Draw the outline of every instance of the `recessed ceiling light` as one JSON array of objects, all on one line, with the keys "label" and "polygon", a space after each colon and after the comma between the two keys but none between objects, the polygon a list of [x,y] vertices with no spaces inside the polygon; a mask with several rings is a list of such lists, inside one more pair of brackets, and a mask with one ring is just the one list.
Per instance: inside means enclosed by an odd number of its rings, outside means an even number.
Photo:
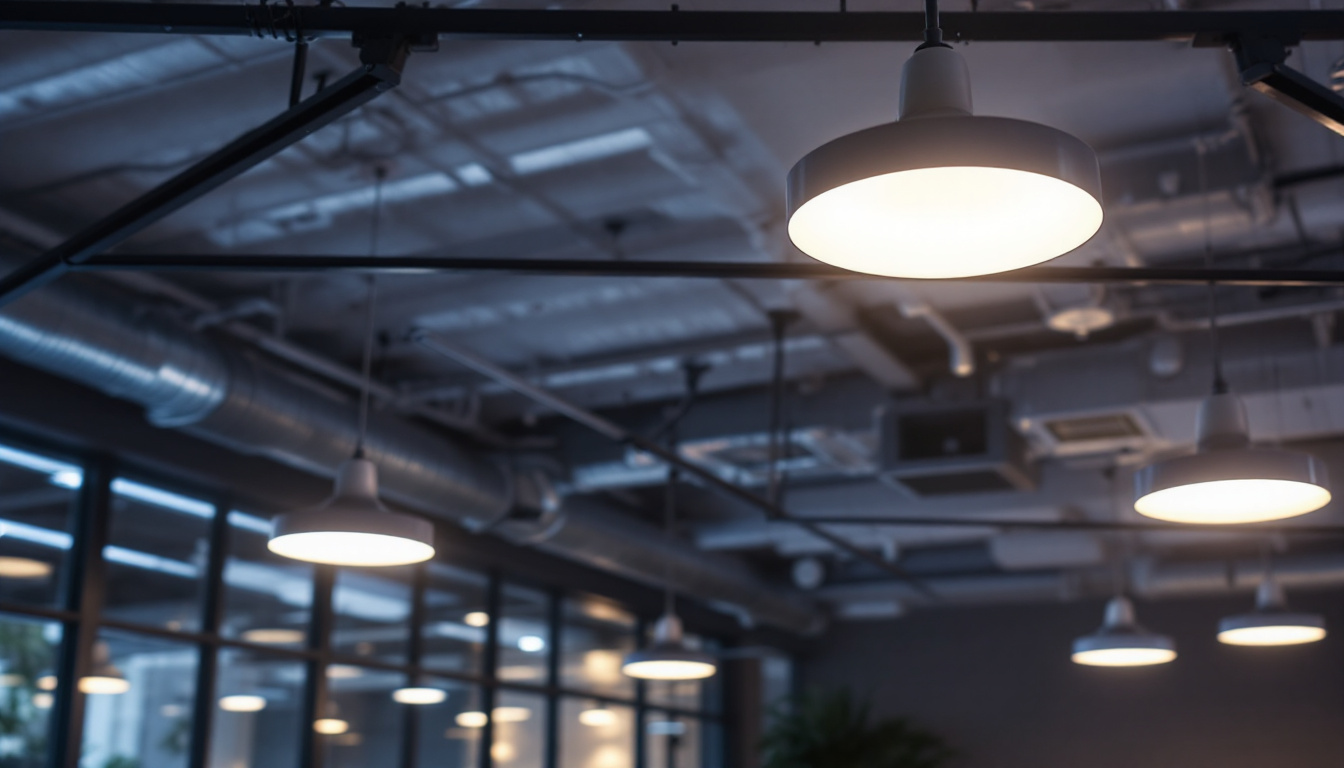
[{"label": "recessed ceiling light", "polygon": [[969,74],[962,56],[941,42],[934,6],[925,42],[903,68],[899,121],[841,137],[807,154],[789,173],[787,195],[788,233],[795,246],[815,259],[855,272],[911,278],[950,278],[992,274],[1030,266],[1061,256],[1088,241],[1100,228],[1103,218],[1099,165],[1094,151],[1081,140],[1055,129],[1021,120],[973,116]]},{"label": "recessed ceiling light", "polygon": [[1166,459],[1144,467],[1135,475],[1136,511],[1146,516],[1173,522],[1200,524],[1238,524],[1270,521],[1303,515],[1325,506],[1331,499],[1324,462],[1309,454],[1279,449],[1250,447],[1244,406],[1237,396],[1223,391],[1204,400],[1198,416],[1198,448],[1195,454]]},{"label": "recessed ceiling light", "polygon": [[1103,626],[1094,634],[1079,638],[1074,643],[1072,660],[1077,664],[1092,666],[1121,667],[1154,665],[1170,662],[1176,658],[1174,641],[1168,636],[1151,633],[1137,624],[1132,603],[1127,597],[1117,596],[1107,604]]}]

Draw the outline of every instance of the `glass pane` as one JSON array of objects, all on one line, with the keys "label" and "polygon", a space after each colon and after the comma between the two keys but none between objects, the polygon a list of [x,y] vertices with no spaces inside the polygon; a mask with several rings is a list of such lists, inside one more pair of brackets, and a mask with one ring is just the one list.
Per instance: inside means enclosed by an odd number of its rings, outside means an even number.
[{"label": "glass pane", "polygon": [[395,766],[400,762],[404,707],[395,705],[392,699],[393,690],[403,687],[404,676],[400,673],[343,665],[331,665],[326,668],[328,694],[321,718],[312,726],[320,735],[326,757],[323,765],[327,768],[368,768],[372,766]]},{"label": "glass pane", "polygon": [[107,591],[105,615],[118,620],[184,631],[197,631],[200,626],[203,577],[209,554],[209,532],[215,509],[210,503],[121,478],[113,481],[109,541],[104,550],[107,567]]},{"label": "glass pane", "polygon": [[475,687],[458,681],[427,679],[420,684],[444,691],[447,695],[445,700],[437,704],[409,707],[409,714],[417,720],[418,745],[417,768],[477,768],[482,728],[485,716],[481,710],[480,695]]},{"label": "glass pane", "polygon": [[484,575],[451,567],[440,563],[429,563],[425,597],[426,620],[422,631],[424,644],[421,667],[465,673],[479,673],[490,618],[486,610],[487,579]]},{"label": "glass pane", "polygon": [[342,568],[337,571],[333,595],[334,624],[331,639],[332,649],[336,654],[362,656],[390,663],[404,663],[409,638],[413,566],[371,570]]},{"label": "glass pane", "polygon": [[61,631],[60,624],[31,621],[9,616],[0,616],[0,766],[7,768],[38,768],[45,765],[48,739],[48,718],[53,705],[57,681],[53,674]]},{"label": "glass pane", "polygon": [[493,713],[494,742],[491,748],[492,764],[503,768],[541,768],[544,758],[546,699],[542,696],[500,689]]},{"label": "glass pane", "polygon": [[154,768],[185,768],[188,764],[198,651],[194,645],[123,633],[104,632],[97,643],[93,669],[79,684],[86,693],[86,714],[81,765],[85,768],[131,767]]},{"label": "glass pane", "polygon": [[57,603],[60,571],[73,540],[69,532],[73,504],[83,480],[80,467],[5,446],[0,446],[0,487],[5,491],[0,496],[0,601],[51,606]]},{"label": "glass pane", "polygon": [[702,757],[701,722],[695,718],[680,716],[650,710],[646,717],[645,731],[647,758],[647,768],[711,768]]},{"label": "glass pane", "polygon": [[229,540],[224,572],[222,634],[258,644],[300,649],[305,644],[313,589],[313,566],[274,555],[266,547],[270,529],[270,520],[247,513],[232,510],[229,514]]},{"label": "glass pane", "polygon": [[560,768],[632,768],[634,763],[635,713],[632,708],[605,704],[590,700],[567,698],[561,701],[560,716]]},{"label": "glass pane", "polygon": [[263,768],[298,764],[301,737],[305,729],[303,718],[305,666],[302,662],[238,649],[221,649],[219,655],[208,768]]},{"label": "glass pane", "polygon": [[502,588],[502,602],[499,631],[499,650],[497,674],[500,680],[538,685],[547,684],[548,662],[548,600],[544,592],[507,584]]},{"label": "glass pane", "polygon": [[633,698],[635,693],[634,681],[622,673],[623,657],[636,648],[636,618],[611,601],[591,596],[581,596],[564,600],[561,645],[561,687],[585,690],[612,696]]},{"label": "glass pane", "polygon": [[[675,681],[646,681],[646,699],[649,704],[694,711],[718,712],[717,702],[720,698],[720,677],[716,676],[705,680]],[[705,638],[688,633],[685,637],[687,647],[715,654],[719,649],[717,644]],[[648,635],[651,641],[652,630]]]}]

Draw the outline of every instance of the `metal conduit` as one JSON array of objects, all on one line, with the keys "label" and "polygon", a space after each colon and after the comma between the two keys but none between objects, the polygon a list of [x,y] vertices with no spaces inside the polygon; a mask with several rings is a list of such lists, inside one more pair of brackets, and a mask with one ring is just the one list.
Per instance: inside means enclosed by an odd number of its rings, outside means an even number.
[{"label": "metal conduit", "polygon": [[[0,354],[145,407],[152,424],[180,429],[243,453],[264,455],[293,467],[328,477],[353,452],[355,436],[354,402],[317,387],[238,345],[190,331],[163,314],[137,313],[128,303],[86,288],[65,284],[25,296],[0,312]],[[585,502],[569,510],[563,526],[541,546],[557,554],[646,583],[661,585],[667,573],[676,589],[698,596],[711,595],[762,622],[801,633],[819,629],[822,617],[813,604],[769,587],[737,561],[703,553],[689,544],[664,537],[656,528],[623,516],[596,503]],[[527,484],[477,450],[392,415],[374,413],[366,450],[379,467],[386,498],[428,515],[472,527],[494,520],[514,506],[527,506]],[[523,524],[511,523],[506,530],[517,531]]]}]

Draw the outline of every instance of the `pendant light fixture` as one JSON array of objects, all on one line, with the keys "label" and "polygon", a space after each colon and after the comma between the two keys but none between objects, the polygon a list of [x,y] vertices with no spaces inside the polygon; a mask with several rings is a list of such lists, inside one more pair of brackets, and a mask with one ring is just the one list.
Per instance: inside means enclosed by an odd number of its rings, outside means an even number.
[{"label": "pendant light fixture", "polygon": [[[373,339],[377,291],[376,278],[368,278],[367,312],[363,356],[363,384],[360,395],[358,434],[354,456],[339,467],[333,495],[319,506],[281,515],[274,522],[268,548],[279,556],[315,563],[350,566],[394,566],[424,562],[435,555],[433,525],[425,519],[389,511],[378,498],[377,466],[364,457],[364,446],[367,432]],[[375,188],[371,252],[376,253],[384,172],[380,167]]]},{"label": "pendant light fixture", "polygon": [[942,41],[936,0],[926,0],[926,38],[903,68],[898,121],[841,137],[807,154],[789,172],[787,194],[788,233],[795,246],[813,258],[852,271],[897,277],[952,278],[991,274],[1030,266],[1061,256],[1088,241],[1100,228],[1103,217],[1099,165],[1094,151],[1081,140],[1050,127],[1014,119],[973,116],[969,73],[963,57]]},{"label": "pendant light fixture", "polygon": [[[665,576],[665,612],[655,625],[653,642],[649,647],[627,654],[621,670],[628,676],[639,680],[678,681],[704,679],[717,674],[717,661],[712,655],[689,647],[685,641],[682,622],[675,612],[675,597],[669,571]],[[692,364],[686,366],[687,393],[685,402],[667,426],[669,451],[677,453],[677,422],[685,416],[694,400],[699,378],[704,372],[704,368]],[[664,499],[665,535],[672,537],[674,530],[676,498],[675,494],[679,476],[677,468],[669,464]]]},{"label": "pendant light fixture", "polygon": [[1224,644],[1247,646],[1271,646],[1305,644],[1320,641],[1326,636],[1325,621],[1321,614],[1292,612],[1287,607],[1283,590],[1271,573],[1267,573],[1257,590],[1256,609],[1251,613],[1225,618],[1220,622],[1218,640]]},{"label": "pendant light fixture", "polygon": [[1136,622],[1134,607],[1130,599],[1123,595],[1117,595],[1107,603],[1103,626],[1095,633],[1079,638],[1074,642],[1072,660],[1080,665],[1115,667],[1143,666],[1167,663],[1176,659],[1175,642],[1168,636],[1151,633]]},{"label": "pendant light fixture", "polygon": [[81,692],[87,695],[120,695],[129,691],[132,686],[120,669],[113,665],[110,658],[110,648],[106,642],[100,641],[94,647],[91,673],[79,679],[78,687]]},{"label": "pendant light fixture", "polygon": [[[1197,419],[1197,448],[1194,454],[1170,458],[1145,466],[1135,476],[1135,510],[1146,516],[1173,522],[1200,524],[1238,524],[1271,521],[1303,515],[1325,506],[1331,500],[1325,464],[1310,454],[1273,448],[1253,448],[1250,444],[1246,410],[1241,400],[1229,392],[1222,369],[1215,286],[1210,282],[1208,293],[1214,391],[1202,404]],[[1213,267],[1207,189],[1205,196],[1205,266]],[[1203,184],[1204,149],[1199,152],[1201,180]]]}]

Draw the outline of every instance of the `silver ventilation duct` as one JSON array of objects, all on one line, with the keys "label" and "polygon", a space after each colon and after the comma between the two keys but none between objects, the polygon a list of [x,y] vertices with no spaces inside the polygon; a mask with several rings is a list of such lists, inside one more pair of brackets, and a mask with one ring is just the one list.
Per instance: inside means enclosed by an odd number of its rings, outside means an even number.
[{"label": "silver ventilation duct", "polygon": [[[328,476],[352,453],[356,436],[353,402],[293,375],[253,352],[188,330],[163,315],[136,312],[129,304],[69,283],[26,296],[0,313],[0,354],[145,407],[152,424],[176,428],[243,453],[260,454],[311,473]],[[543,547],[569,558],[649,584],[662,584],[667,577],[678,590],[715,599],[761,622],[804,633],[818,629],[821,618],[814,605],[768,587],[739,563],[700,552],[688,544],[666,538],[657,529],[587,502],[568,511],[559,530],[550,529]],[[379,466],[387,498],[410,508],[475,529],[504,516],[514,505],[528,506],[533,484],[488,457],[396,416],[374,413],[365,451]],[[522,525],[510,522],[501,531],[519,533]]]}]

